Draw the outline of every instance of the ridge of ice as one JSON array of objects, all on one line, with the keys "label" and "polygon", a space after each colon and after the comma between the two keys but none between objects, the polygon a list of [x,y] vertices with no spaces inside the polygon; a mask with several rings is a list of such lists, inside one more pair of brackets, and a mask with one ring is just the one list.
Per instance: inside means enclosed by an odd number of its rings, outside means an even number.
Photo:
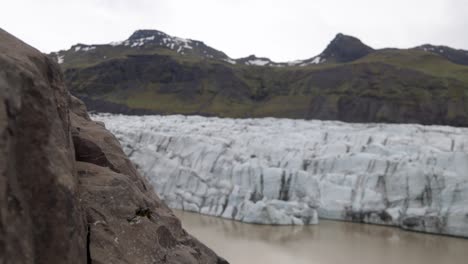
[{"label": "ridge of ice", "polygon": [[162,199],[171,207],[247,222],[269,224],[303,224],[318,223],[317,215],[323,218],[400,226],[407,229],[468,237],[468,128],[458,128],[443,126],[426,126],[410,124],[353,124],[331,121],[311,121],[269,118],[259,119],[238,119],[208,118],[196,116],[129,116],[101,114],[92,117],[96,120],[103,121],[122,143],[125,151],[149,180]]}]

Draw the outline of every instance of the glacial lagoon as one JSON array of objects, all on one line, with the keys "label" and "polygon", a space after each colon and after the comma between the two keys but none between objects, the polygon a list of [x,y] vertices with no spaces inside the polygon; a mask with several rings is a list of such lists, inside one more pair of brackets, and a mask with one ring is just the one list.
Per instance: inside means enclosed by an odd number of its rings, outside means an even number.
[{"label": "glacial lagoon", "polygon": [[187,212],[175,211],[176,215],[181,219],[183,227],[189,232],[226,259],[232,264],[260,263],[277,264],[293,263],[298,264],[393,264],[397,263],[406,264],[466,264],[468,257],[468,240],[466,239],[411,232],[392,227],[344,222],[321,220],[319,225],[296,226],[279,226],[250,224]]}]

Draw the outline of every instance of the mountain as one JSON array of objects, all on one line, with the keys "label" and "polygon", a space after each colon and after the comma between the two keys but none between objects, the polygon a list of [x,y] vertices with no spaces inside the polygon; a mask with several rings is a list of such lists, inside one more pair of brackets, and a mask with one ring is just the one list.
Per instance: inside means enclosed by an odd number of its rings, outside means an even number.
[{"label": "mountain", "polygon": [[340,33],[331,42],[320,56],[322,60],[329,61],[334,61],[339,63],[350,62],[358,59],[370,54],[373,50],[372,48],[364,44],[358,39],[354,37],[344,35]]},{"label": "mountain", "polygon": [[154,30],[139,30],[122,42],[100,45],[74,45],[71,49],[49,54],[60,63],[65,72],[65,79],[72,93],[85,101],[91,110],[108,112],[132,114],[192,114],[228,117],[276,117],[339,120],[351,122],[378,122],[434,124],[468,126],[468,66],[466,60],[468,52],[449,48],[424,45],[419,47],[407,49],[373,49],[354,37],[339,33],[321,53],[310,58],[291,62],[277,62],[253,55],[244,58],[234,59],[200,41],[183,39]]},{"label": "mountain", "polygon": [[436,54],[441,56],[454,63],[464,65],[468,65],[468,51],[455,49],[445,46],[436,46],[428,44],[426,44],[415,48],[417,49]]},{"label": "mountain", "polygon": [[171,36],[163,32],[156,30],[137,30],[127,40],[101,45],[96,45],[76,44],[69,49],[51,53],[51,55],[57,62],[65,67],[74,67],[97,63],[120,56],[124,56],[132,54],[145,54],[170,52],[171,51],[181,55],[191,56],[199,58],[217,60],[234,64],[258,66],[274,66],[278,67],[293,66],[305,66],[313,64],[318,64],[326,62],[349,62],[360,58],[370,53],[373,49],[362,43],[359,39],[339,33],[321,54],[308,59],[289,62],[274,62],[268,58],[260,57],[253,55],[243,58],[234,59],[229,57],[224,53],[208,46],[200,41]]},{"label": "mountain", "polygon": [[119,43],[112,43],[112,45],[117,46],[121,45],[136,48],[164,47],[173,50],[182,55],[186,54],[190,55],[197,55],[203,57],[215,59],[228,59],[227,55],[204,44],[203,42],[194,40],[186,39],[175,37],[170,36],[162,32],[155,30],[138,30],[129,37],[126,41]]},{"label": "mountain", "polygon": [[204,44],[203,42],[199,41],[170,36],[161,31],[153,30],[137,30],[126,41],[114,42],[102,45],[91,45],[79,44],[72,46],[69,50],[56,52],[51,54],[56,58],[58,63],[65,65],[84,65],[96,63],[116,57],[120,56],[124,56],[128,54],[143,54],[155,52],[170,51],[182,55],[188,55],[201,57],[209,59],[226,60],[228,59],[227,55]]},{"label": "mountain", "polygon": [[70,95],[64,84],[62,74],[58,65],[38,51],[0,29],[0,132],[0,172],[0,263],[74,264],[97,263],[194,263],[223,264],[228,263],[183,230],[180,222],[166,205],[158,198],[146,179],[142,177],[124,153],[119,142],[103,125],[90,119],[82,102]]}]

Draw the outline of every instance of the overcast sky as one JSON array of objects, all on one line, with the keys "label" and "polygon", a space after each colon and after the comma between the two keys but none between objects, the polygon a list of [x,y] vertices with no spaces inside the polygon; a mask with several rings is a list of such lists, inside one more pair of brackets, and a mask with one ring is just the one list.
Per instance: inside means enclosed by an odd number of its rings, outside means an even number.
[{"label": "overcast sky", "polygon": [[309,58],[320,53],[336,34],[340,32],[358,37],[367,44],[375,48],[390,47],[410,47],[426,43],[443,44],[458,48],[468,49],[468,0],[184,0],[28,0],[0,0],[0,26],[11,33],[44,52],[66,49],[75,43],[98,44],[126,39],[136,29],[158,29],[171,35],[199,40],[236,58],[252,54],[268,57],[277,61],[284,61]]}]

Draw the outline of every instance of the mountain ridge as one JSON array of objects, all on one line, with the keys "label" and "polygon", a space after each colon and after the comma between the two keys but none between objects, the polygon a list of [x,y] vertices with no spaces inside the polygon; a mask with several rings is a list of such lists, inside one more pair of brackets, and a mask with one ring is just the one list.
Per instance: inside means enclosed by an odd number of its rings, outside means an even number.
[{"label": "mountain ridge", "polygon": [[275,117],[332,120],[355,122],[411,123],[468,126],[468,68],[465,64],[465,51],[433,46],[420,46],[407,49],[374,49],[354,37],[339,33],[320,54],[305,60],[277,63],[267,58],[253,55],[235,60],[219,51],[193,40],[169,37],[164,32],[150,31],[136,31],[130,39],[123,42],[98,46],[81,46],[52,56],[61,59],[67,83],[72,93],[86,102],[93,111],[132,114],[142,113],[199,115],[227,117]]},{"label": "mountain ridge", "polygon": [[[133,32],[126,40],[113,42],[105,44],[89,44],[77,43],[67,50],[61,50],[49,54],[60,64],[64,62],[64,55],[67,51],[74,50],[75,52],[82,51],[92,51],[98,48],[110,46],[114,47],[123,45],[132,48],[144,48],[150,46],[156,46],[172,50],[183,55],[196,55],[210,59],[222,60],[232,64],[281,67],[292,66],[307,66],[313,64],[319,64],[332,60],[343,63],[353,61],[363,57],[374,51],[389,49],[390,48],[375,49],[365,44],[359,39],[353,36],[347,35],[342,33],[338,33],[321,53],[312,57],[305,59],[299,59],[294,61],[278,62],[274,61],[267,57],[258,57],[254,54],[245,57],[235,58],[231,58],[223,52],[207,45],[202,41],[172,36],[159,30],[149,29],[141,29]],[[441,45],[423,44],[418,46],[406,49],[417,49],[440,55],[457,64],[468,65],[468,51],[461,49],[456,49]]]}]

